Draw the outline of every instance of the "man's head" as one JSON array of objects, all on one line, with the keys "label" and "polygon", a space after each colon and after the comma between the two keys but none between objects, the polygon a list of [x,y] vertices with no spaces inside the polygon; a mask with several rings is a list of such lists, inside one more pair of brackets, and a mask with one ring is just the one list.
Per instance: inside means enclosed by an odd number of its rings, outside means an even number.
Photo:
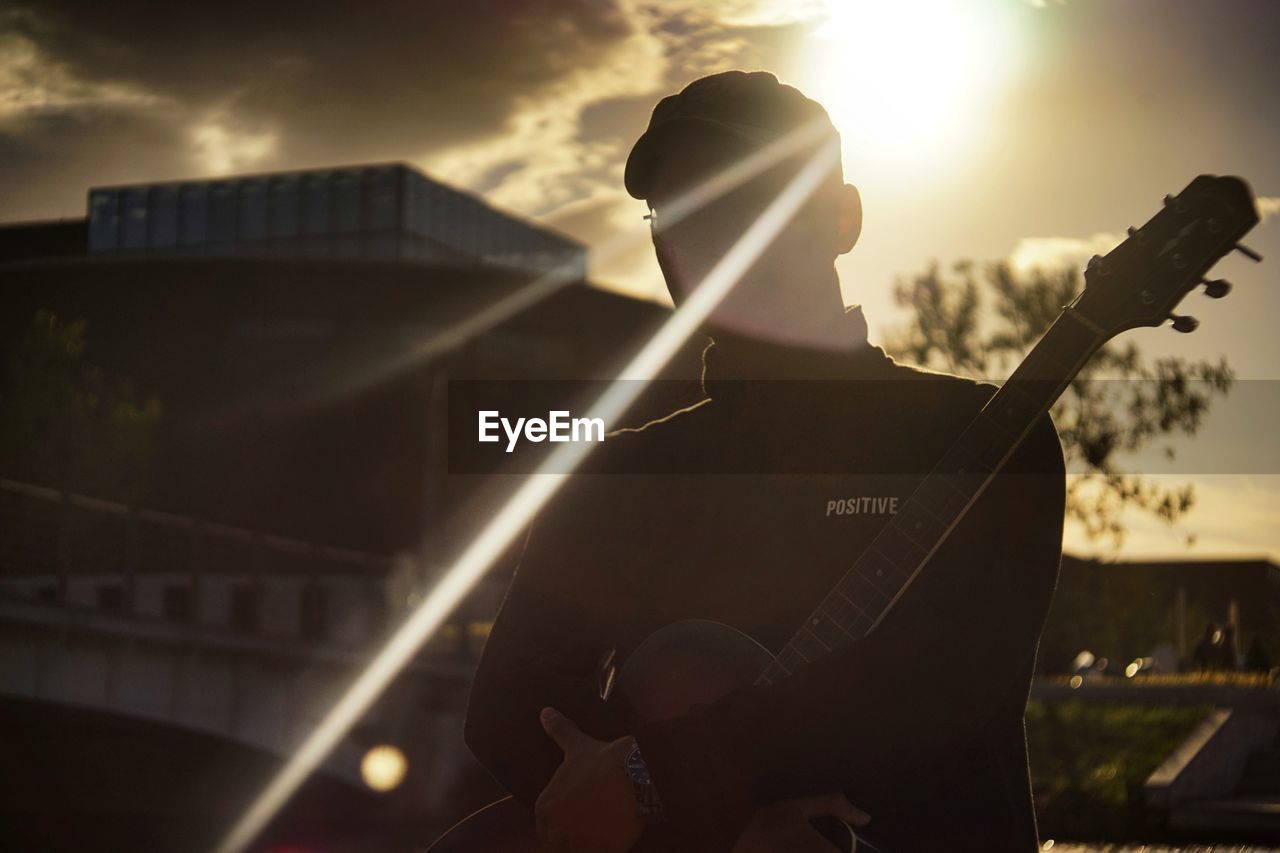
[{"label": "man's head", "polygon": [[[677,94],[664,98],[655,108],[648,128],[634,146],[626,164],[625,183],[629,194],[647,202],[656,215],[655,250],[673,299],[679,304],[785,186],[822,146],[838,145],[839,136],[822,106],[767,72],[729,71],[695,80]],[[854,246],[861,228],[861,204],[856,188],[843,182],[838,156],[832,169],[801,210],[761,256],[717,312],[717,320],[739,326],[791,318],[793,327],[805,326],[804,312],[829,312],[840,304],[833,260]],[[790,152],[777,163],[674,221],[663,216],[675,201],[700,184],[767,147],[788,147]]]}]

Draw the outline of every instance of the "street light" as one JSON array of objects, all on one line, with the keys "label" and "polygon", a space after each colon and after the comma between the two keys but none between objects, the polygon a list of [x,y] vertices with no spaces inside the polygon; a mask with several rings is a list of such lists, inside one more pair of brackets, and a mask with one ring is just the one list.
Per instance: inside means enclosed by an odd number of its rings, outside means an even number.
[{"label": "street light", "polygon": [[403,752],[395,746],[387,744],[379,744],[371,748],[365,753],[360,766],[362,778],[369,788],[378,792],[389,792],[400,785],[407,771],[408,762]]}]

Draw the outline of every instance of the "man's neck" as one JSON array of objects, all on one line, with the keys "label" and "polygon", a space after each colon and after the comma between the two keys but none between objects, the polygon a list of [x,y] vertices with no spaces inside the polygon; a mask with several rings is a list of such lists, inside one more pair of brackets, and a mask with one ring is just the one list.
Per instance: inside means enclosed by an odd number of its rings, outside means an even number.
[{"label": "man's neck", "polygon": [[790,340],[776,334],[765,335],[744,333],[740,329],[709,324],[703,329],[715,344],[703,353],[703,363],[707,370],[704,378],[720,379],[821,378],[844,377],[854,364],[848,358],[861,358],[862,354],[884,356],[881,351],[869,345],[866,339],[866,325],[860,308],[854,307],[836,316],[839,324],[831,327],[829,339],[816,341],[810,336],[802,340]]},{"label": "man's neck", "polygon": [[775,323],[761,324],[752,317],[744,321],[730,316],[714,316],[705,327],[709,336],[730,346],[742,341],[799,349],[845,352],[862,348],[866,345],[866,335],[851,333],[852,319],[842,313],[827,314],[828,321],[821,324],[806,323],[802,324]]},{"label": "man's neck", "polygon": [[735,312],[730,305],[729,310],[715,312],[706,324],[706,331],[713,339],[722,340],[729,348],[742,341],[799,349],[845,352],[861,349],[867,346],[867,328],[860,306],[839,306],[831,310],[808,313],[802,318],[781,314],[770,316],[759,311]]},{"label": "man's neck", "polygon": [[748,338],[775,345],[818,350],[845,351],[862,347],[866,342],[866,331],[860,313],[851,318],[849,308],[843,304],[838,277],[832,268],[818,281],[805,278],[799,282],[782,270],[775,273],[765,285],[743,282],[739,290],[730,293],[723,303],[714,310],[708,322],[713,338],[717,330],[730,336]]}]

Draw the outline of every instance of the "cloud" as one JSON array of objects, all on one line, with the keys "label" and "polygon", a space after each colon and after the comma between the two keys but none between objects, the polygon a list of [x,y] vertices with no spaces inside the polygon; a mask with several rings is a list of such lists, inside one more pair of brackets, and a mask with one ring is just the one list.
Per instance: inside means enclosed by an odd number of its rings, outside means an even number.
[{"label": "cloud", "polygon": [[[143,4],[93,4],[52,1],[0,12],[0,150],[6,175],[0,217],[13,218],[61,214],[72,200],[81,209],[87,184],[184,177],[241,169],[292,168],[333,163],[415,159],[427,152],[504,133],[522,106],[553,94],[584,67],[593,67],[630,35],[630,24],[613,4],[596,0],[478,0],[465,4],[372,4],[343,0],[323,4],[232,0],[216,7],[180,5],[159,16]],[[138,143],[130,157],[128,140]]]},{"label": "cloud", "polygon": [[[582,114],[592,105],[606,98],[625,98],[658,90],[663,80],[664,56],[662,40],[634,24],[637,13],[624,4],[621,9],[625,35],[611,42],[610,50],[564,73],[558,80],[537,92],[514,99],[509,114],[498,131],[483,138],[462,140],[422,159],[428,170],[468,187],[487,182],[486,195],[493,202],[530,215],[544,215],[565,204],[591,198],[599,189],[602,177],[615,174],[622,152],[619,139],[583,137],[580,131]],[[496,167],[505,166],[498,181],[487,181]]]},{"label": "cloud", "polygon": [[776,0],[726,0],[694,6],[669,0],[620,0],[617,10],[626,32],[591,63],[584,63],[537,95],[519,99],[501,131],[484,139],[469,139],[432,154],[423,161],[431,170],[473,187],[496,164],[523,164],[506,170],[502,180],[485,190],[491,200],[534,216],[553,213],[560,205],[588,201],[600,193],[620,198],[622,168],[630,143],[642,132],[654,102],[696,77],[733,67],[759,65],[760,58],[747,34],[763,29],[788,27],[811,18],[822,5],[821,0],[791,6]]},{"label": "cloud", "polygon": [[[778,0],[720,0],[705,5],[713,10],[714,18],[722,25],[738,27],[773,27],[798,23],[810,23],[819,21],[826,17],[832,5],[844,0],[792,0],[785,2]],[[687,10],[689,4],[671,0],[667,0],[659,5],[674,11]]]},{"label": "cloud", "polygon": [[1034,268],[1057,269],[1066,266],[1074,266],[1082,269],[1092,255],[1105,255],[1122,242],[1124,237],[1115,233],[1100,232],[1086,238],[1054,237],[1034,237],[1020,239],[1010,256],[1010,261],[1015,271],[1026,272]]},{"label": "cloud", "polygon": [[[622,190],[622,169],[630,146],[646,126],[652,106],[662,96],[681,88],[693,78],[729,68],[767,65],[765,52],[813,16],[816,3],[796,5],[762,0],[724,0],[692,6],[667,0],[622,0],[617,7],[626,34],[614,41],[608,52],[581,66],[535,96],[519,99],[502,130],[483,139],[469,139],[425,156],[418,162],[429,172],[469,187],[483,186],[486,197],[497,204],[553,224],[593,247],[592,274],[627,292],[664,299],[665,292],[640,215],[644,208]],[[620,234],[638,236],[616,254],[610,254],[608,240]]]},{"label": "cloud", "polygon": [[30,38],[17,33],[0,33],[0,123],[12,124],[32,115],[52,111],[71,111],[79,108],[109,106],[121,109],[136,109],[164,105],[164,99],[134,87],[109,81],[85,81],[77,78],[67,65],[51,58]]},{"label": "cloud", "polygon": [[[526,216],[563,222],[574,237],[597,236],[601,229],[573,213],[595,204],[607,223],[626,222],[639,208],[621,189],[622,168],[629,145],[643,130],[654,102],[698,76],[732,67],[761,67],[783,55],[789,38],[822,14],[826,0],[719,0],[697,4],[664,0],[474,0],[466,4],[427,4],[229,0],[215,7],[182,5],[158,16],[142,3],[98,4],[49,0],[0,13],[0,219],[30,218],[80,212],[88,185],[372,161],[404,160]],[[617,270],[628,277],[644,266],[631,256]]]},{"label": "cloud", "polygon": [[[1020,239],[1008,258],[1016,271],[1025,272],[1035,268],[1056,269],[1066,266],[1074,266],[1082,269],[1093,255],[1105,255],[1117,246],[1125,239],[1124,235],[1108,232],[1098,232],[1086,238],[1058,237],[1033,237]],[[1258,197],[1256,201],[1259,214],[1264,221],[1280,213],[1280,197]]]},{"label": "cloud", "polygon": [[[1207,475],[1189,477],[1149,476],[1152,482],[1164,486],[1180,486],[1190,483],[1195,486],[1196,502],[1190,513],[1176,526],[1171,526],[1143,512],[1130,508],[1123,510],[1122,520],[1128,528],[1120,556],[1126,559],[1166,559],[1258,558],[1280,559],[1273,533],[1280,525],[1280,477],[1273,475]],[[1074,554],[1110,556],[1103,543],[1090,543],[1077,523],[1068,522],[1063,546]],[[1194,546],[1188,549],[1186,541],[1187,534],[1195,536]]]},{"label": "cloud", "polygon": [[190,138],[206,171],[216,174],[223,174],[246,170],[254,167],[271,157],[278,150],[279,136],[273,131],[255,131],[236,126],[235,122],[215,115],[191,128]]}]

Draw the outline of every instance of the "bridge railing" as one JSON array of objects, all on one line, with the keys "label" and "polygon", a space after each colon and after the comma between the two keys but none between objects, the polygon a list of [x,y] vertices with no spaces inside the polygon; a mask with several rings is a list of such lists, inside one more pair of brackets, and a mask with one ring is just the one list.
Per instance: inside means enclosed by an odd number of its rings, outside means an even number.
[{"label": "bridge railing", "polygon": [[244,571],[246,564],[268,566],[275,572],[295,571],[310,574],[338,571],[386,571],[391,565],[391,557],[299,540],[180,515],[158,511],[0,478],[0,525],[6,535],[0,543],[0,566],[8,573],[52,573],[62,576],[78,573],[122,573],[172,570],[175,564],[185,565],[188,572]]},{"label": "bridge railing", "polygon": [[[0,478],[0,592],[7,597],[62,608],[79,608],[228,630],[244,635],[264,635],[359,645],[373,638],[414,601],[413,591],[423,574],[411,557],[382,555],[319,544]],[[477,655],[502,590],[487,583],[467,602],[433,645],[433,649],[465,659]]]}]

